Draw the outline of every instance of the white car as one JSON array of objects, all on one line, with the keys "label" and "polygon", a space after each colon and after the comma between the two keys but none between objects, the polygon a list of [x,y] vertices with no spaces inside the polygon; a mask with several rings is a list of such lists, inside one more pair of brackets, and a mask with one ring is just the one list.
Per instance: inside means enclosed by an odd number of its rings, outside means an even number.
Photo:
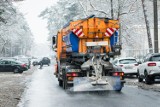
[{"label": "white car", "polygon": [[116,58],[113,62],[113,64],[121,67],[123,72],[124,72],[125,75],[134,75],[138,76],[137,73],[137,71],[138,63],[135,58],[131,57],[127,57],[125,58]]},{"label": "white car", "polygon": [[159,79],[160,77],[160,53],[152,53],[154,54],[150,54],[146,55],[146,56],[143,61],[142,64],[139,65],[137,71],[138,69],[138,78],[139,82],[142,82],[144,78],[145,82],[145,83],[149,84],[154,82],[156,80],[154,79]]}]

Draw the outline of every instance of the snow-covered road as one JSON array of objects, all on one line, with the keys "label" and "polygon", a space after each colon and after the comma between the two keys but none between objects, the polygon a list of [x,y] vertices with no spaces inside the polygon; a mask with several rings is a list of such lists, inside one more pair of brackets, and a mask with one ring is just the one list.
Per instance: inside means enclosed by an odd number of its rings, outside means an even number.
[{"label": "snow-covered road", "polygon": [[30,83],[29,82],[26,90],[24,93],[23,97],[21,101],[18,105],[18,107],[53,107],[51,102],[53,101],[53,97],[57,95],[58,93],[55,92],[56,88],[57,90],[57,85],[55,83],[56,79],[54,77],[53,72],[54,72],[52,68],[53,67],[50,67],[44,66],[43,69],[37,69],[32,76],[32,79]]},{"label": "snow-covered road", "polygon": [[123,88],[121,93],[118,93],[114,91],[98,92],[94,92],[76,93],[72,93],[64,91],[61,87],[58,86],[58,84],[57,80],[53,74],[54,70],[53,66],[44,66],[43,69],[39,69],[33,73],[31,81],[29,82],[27,87],[22,97],[21,101],[18,105],[18,107],[125,107],[123,106],[130,107],[151,107],[151,106],[155,107],[159,107],[160,103],[160,93],[152,91],[140,89],[135,86],[126,86]]}]

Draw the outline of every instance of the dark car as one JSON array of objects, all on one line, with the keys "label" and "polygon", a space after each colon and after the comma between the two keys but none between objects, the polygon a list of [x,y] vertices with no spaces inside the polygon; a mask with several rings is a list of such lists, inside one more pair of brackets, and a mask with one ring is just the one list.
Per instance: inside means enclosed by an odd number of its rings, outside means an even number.
[{"label": "dark car", "polygon": [[24,63],[19,61],[13,60],[6,60],[8,59],[4,60],[3,59],[1,60],[0,61],[0,71],[3,72],[9,72],[20,73],[24,73],[22,72],[28,70],[27,65]]},{"label": "dark car", "polygon": [[43,65],[48,65],[49,67],[50,63],[50,59],[47,57],[43,57],[40,61],[39,63]]},{"label": "dark car", "polygon": [[30,69],[31,62],[29,58],[25,57],[19,57],[21,58],[17,58],[17,62],[18,61],[25,63],[28,69]]},{"label": "dark car", "polygon": [[39,65],[39,62],[37,61],[33,61],[32,64],[34,66]]},{"label": "dark car", "polygon": [[34,59],[32,62],[32,64],[33,66],[40,65],[40,59]]}]

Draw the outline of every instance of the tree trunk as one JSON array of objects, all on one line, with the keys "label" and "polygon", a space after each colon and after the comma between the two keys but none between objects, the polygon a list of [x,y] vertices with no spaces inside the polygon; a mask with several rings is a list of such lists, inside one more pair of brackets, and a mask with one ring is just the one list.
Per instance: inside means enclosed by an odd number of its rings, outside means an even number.
[{"label": "tree trunk", "polygon": [[118,39],[120,46],[122,43],[122,28],[120,27],[122,27],[120,18],[121,10],[121,3],[120,2],[122,1],[118,0],[118,16],[117,17],[120,23],[119,24],[120,28],[119,29],[119,41]]},{"label": "tree trunk", "polygon": [[147,13],[145,12],[147,12],[144,2],[146,0],[140,0],[142,1],[142,5],[144,16],[146,27],[148,40],[149,52],[152,53],[153,53],[153,48],[151,35],[150,30],[149,19],[148,21]]},{"label": "tree trunk", "polygon": [[114,19],[113,6],[113,0],[109,1],[111,2],[111,18]]}]

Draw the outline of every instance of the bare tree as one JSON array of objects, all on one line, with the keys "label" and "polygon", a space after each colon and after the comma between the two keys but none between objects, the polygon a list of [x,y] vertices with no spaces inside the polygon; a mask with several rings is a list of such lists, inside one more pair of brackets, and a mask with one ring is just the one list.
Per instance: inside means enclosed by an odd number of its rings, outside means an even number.
[{"label": "bare tree", "polygon": [[151,53],[153,53],[153,48],[151,35],[150,30],[149,20],[148,19],[147,12],[145,4],[145,0],[141,0],[143,9],[144,16],[146,27],[148,40],[148,45],[150,50],[148,51]]}]

